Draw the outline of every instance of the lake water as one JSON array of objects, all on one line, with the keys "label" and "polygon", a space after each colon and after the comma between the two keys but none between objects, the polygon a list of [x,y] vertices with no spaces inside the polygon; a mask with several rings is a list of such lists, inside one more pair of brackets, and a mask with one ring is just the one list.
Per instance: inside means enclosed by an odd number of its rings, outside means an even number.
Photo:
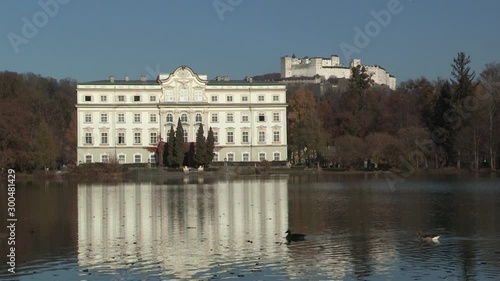
[{"label": "lake water", "polygon": [[[391,188],[382,175],[342,175],[321,173],[314,174],[214,179],[193,176],[160,182],[101,184],[50,182],[18,184],[16,196],[17,204],[16,250],[17,266],[15,275],[8,273],[6,265],[6,211],[7,193],[4,182],[0,190],[0,217],[2,228],[0,232],[0,280],[220,280],[224,279],[257,280],[500,280],[500,179],[496,176],[429,176],[410,179]],[[440,243],[422,242],[417,239],[416,231],[439,233]],[[294,232],[307,234],[305,241],[287,243],[285,231],[289,228]]]}]

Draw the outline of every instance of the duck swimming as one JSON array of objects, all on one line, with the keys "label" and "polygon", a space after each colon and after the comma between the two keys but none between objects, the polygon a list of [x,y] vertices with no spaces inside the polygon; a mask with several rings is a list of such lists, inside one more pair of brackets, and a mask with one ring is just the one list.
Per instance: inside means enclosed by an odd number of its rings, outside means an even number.
[{"label": "duck swimming", "polygon": [[440,236],[439,235],[429,234],[423,234],[423,233],[419,231],[418,233],[417,231],[417,235],[420,241],[425,241],[430,242],[439,243],[439,240]]},{"label": "duck swimming", "polygon": [[301,234],[292,234],[290,230],[288,230],[284,233],[287,233],[286,239],[288,242],[293,241],[301,241],[305,240],[305,236],[307,235]]}]

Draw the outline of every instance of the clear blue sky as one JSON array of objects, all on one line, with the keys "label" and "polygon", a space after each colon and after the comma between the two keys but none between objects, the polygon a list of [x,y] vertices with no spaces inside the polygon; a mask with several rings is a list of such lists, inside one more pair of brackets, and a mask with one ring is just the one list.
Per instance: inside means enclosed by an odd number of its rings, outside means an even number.
[{"label": "clear blue sky", "polygon": [[[0,14],[0,70],[36,73],[57,78],[69,77],[82,82],[104,79],[113,74],[120,79],[126,75],[136,78],[143,74],[148,75],[158,67],[161,72],[172,72],[177,66],[188,65],[197,72],[208,74],[210,79],[217,75],[227,75],[236,80],[246,76],[280,71],[280,56],[287,55],[326,57],[338,53],[343,64],[348,63],[341,49],[342,42],[355,46],[355,26],[363,30],[374,19],[370,11],[388,10],[388,3],[395,0],[348,1],[320,0],[175,0],[136,1],[130,0],[48,0],[32,1],[2,0]],[[363,63],[381,65],[398,78],[398,82],[423,76],[433,79],[439,77],[448,78],[451,70],[450,63],[460,50],[471,56],[473,70],[479,73],[487,62],[500,62],[500,0],[469,1],[400,0],[400,12],[391,16],[391,20],[374,35],[355,57],[361,58]],[[38,3],[59,1],[58,11],[49,16]],[[36,33],[28,29],[23,36],[24,16],[30,24],[38,24]],[[225,4],[231,8],[218,14],[214,2],[221,7]]]}]

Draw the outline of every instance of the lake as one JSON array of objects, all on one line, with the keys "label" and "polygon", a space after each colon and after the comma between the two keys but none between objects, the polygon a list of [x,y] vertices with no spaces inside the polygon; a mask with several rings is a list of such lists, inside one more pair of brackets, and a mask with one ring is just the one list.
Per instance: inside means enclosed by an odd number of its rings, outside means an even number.
[{"label": "lake", "polygon": [[[496,176],[445,175],[417,176],[394,186],[389,185],[382,174],[347,175],[326,173],[212,179],[190,175],[184,178],[150,182],[109,184],[58,182],[17,182],[16,275],[7,272],[7,231],[5,227],[7,194],[5,183],[1,187],[0,280],[219,280],[223,279],[256,280],[500,280],[500,179]],[[440,234],[439,243],[420,241],[415,234],[420,231]],[[306,240],[288,243],[285,238],[287,229],[307,235]]]}]

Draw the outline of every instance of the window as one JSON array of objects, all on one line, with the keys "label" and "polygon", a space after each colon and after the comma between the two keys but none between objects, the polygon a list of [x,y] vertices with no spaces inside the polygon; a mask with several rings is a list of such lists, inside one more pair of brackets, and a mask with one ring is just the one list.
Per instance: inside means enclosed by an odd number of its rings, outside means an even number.
[{"label": "window", "polygon": [[84,101],[88,102],[92,101],[92,97],[90,96],[84,96]]},{"label": "window", "polygon": [[194,100],[200,102],[198,101],[203,101],[203,99],[202,92],[198,90],[196,92],[195,90],[194,96]]},{"label": "window", "polygon": [[263,161],[266,160],[266,154],[264,152],[260,152],[262,153],[259,153],[259,161]]},{"label": "window", "polygon": [[125,144],[125,133],[123,132],[119,132],[118,135],[118,144]]},{"label": "window", "polygon": [[173,115],[169,113],[170,114],[167,114],[166,118],[166,122],[171,122],[172,124],[173,120]]},{"label": "window", "polygon": [[244,143],[248,143],[249,141],[249,132],[242,132],[242,142]]},{"label": "window", "polygon": [[109,162],[109,158],[107,154],[103,154],[102,156],[101,154],[101,162],[103,163],[107,163]]},{"label": "window", "polygon": [[133,101],[136,102],[140,102],[141,100],[141,96],[137,95],[136,94],[133,98]]},{"label": "window", "polygon": [[151,102],[156,102],[156,98],[158,97],[155,96],[149,96],[150,103]]},{"label": "window", "polygon": [[234,141],[234,132],[227,132],[227,143],[233,143]]},{"label": "window", "polygon": [[211,116],[211,121],[216,123],[217,121],[218,123],[218,114],[216,113],[212,113]]},{"label": "window", "polygon": [[157,123],[157,115],[155,113],[151,113],[153,114],[150,114],[150,123]]},{"label": "window", "polygon": [[140,123],[141,121],[141,114],[139,113],[135,113],[134,116],[134,123]]},{"label": "window", "polygon": [[107,96],[103,95],[100,96],[100,101],[102,102],[106,102],[107,100]]},{"label": "window", "polygon": [[92,144],[92,133],[87,132],[86,134],[85,132],[85,144]]},{"label": "window", "polygon": [[280,132],[278,131],[274,131],[273,134],[273,142],[280,142]]},{"label": "window", "polygon": [[213,102],[217,102],[218,100],[218,96],[214,95],[211,96],[211,101]]},{"label": "window", "polygon": [[226,101],[229,102],[233,102],[233,96],[232,95],[228,95],[227,97],[226,95]]},{"label": "window", "polygon": [[259,95],[258,97],[258,101],[261,102],[265,101],[264,100],[264,96],[263,95]]},{"label": "window", "polygon": [[174,100],[173,95],[173,90],[166,90],[165,93],[165,97],[166,101],[172,101]]},{"label": "window", "polygon": [[258,121],[261,122],[265,122],[265,114],[263,113],[259,113],[258,117]]},{"label": "window", "polygon": [[241,98],[242,102],[248,102],[248,96],[247,97],[246,95],[242,96],[242,100]]},{"label": "window", "polygon": [[201,123],[202,121],[202,116],[199,112],[198,114],[197,112],[195,120],[197,123]]},{"label": "window", "polygon": [[118,162],[121,163],[125,163],[125,155],[121,154],[118,156]]},{"label": "window", "polygon": [[186,130],[184,130],[184,136],[183,134],[184,138],[184,142],[187,143],[188,141],[188,131]]},{"label": "window", "polygon": [[230,122],[234,122],[234,117],[233,113],[227,113],[226,119],[228,119],[225,121]]},{"label": "window", "polygon": [[249,154],[247,153],[243,153],[242,156],[242,160],[245,161],[249,161]]},{"label": "window", "polygon": [[248,114],[244,113],[243,115],[242,113],[242,122],[249,122],[249,119]]},{"label": "window", "polygon": [[278,122],[280,121],[280,116],[279,112],[274,112],[273,115],[273,121]]},{"label": "window", "polygon": [[234,161],[234,154],[232,153],[228,153],[227,156],[227,161],[231,162]]},{"label": "window", "polygon": [[181,115],[181,122],[188,122],[188,118],[187,113],[186,115],[185,113]]},{"label": "window", "polygon": [[155,132],[151,132],[150,135],[150,144],[156,144],[157,142],[157,133]]},{"label": "window", "polygon": [[276,152],[273,154],[273,160],[276,161],[280,161],[280,153]]},{"label": "window", "polygon": [[220,160],[218,160],[219,156],[218,158],[218,153],[214,153],[213,158],[213,160],[211,161],[216,162]]},{"label": "window", "polygon": [[187,89],[183,88],[181,89],[180,90],[180,97],[179,95],[180,101],[188,101],[188,94]]},{"label": "window", "polygon": [[108,144],[108,134],[107,132],[103,132],[102,134],[101,132],[101,144]]},{"label": "window", "polygon": [[141,163],[142,161],[141,157],[142,158],[140,154],[136,154],[135,156],[134,154],[134,163]]},{"label": "window", "polygon": [[134,144],[141,144],[141,133],[137,132],[135,133],[134,134]]},{"label": "window", "polygon": [[265,142],[265,133],[264,131],[260,131],[258,135],[259,136],[258,140],[260,141],[258,142]]},{"label": "window", "polygon": [[107,123],[108,121],[108,115],[105,113],[101,113],[100,118],[101,116],[101,123]]},{"label": "window", "polygon": [[123,113],[119,113],[118,116],[118,123],[124,123],[125,121],[125,114]]},{"label": "window", "polygon": [[85,123],[88,123],[92,122],[92,115],[90,113],[86,113],[88,114],[85,114]]},{"label": "window", "polygon": [[151,154],[150,157],[149,161],[151,162],[149,163],[156,163],[156,158],[155,154]]},{"label": "window", "polygon": [[219,143],[218,132],[219,131],[213,131],[214,141],[214,143]]},{"label": "window", "polygon": [[121,102],[125,102],[125,96],[121,95],[118,96],[118,101]]},{"label": "window", "polygon": [[85,163],[92,163],[92,155],[85,155]]},{"label": "window", "polygon": [[273,95],[273,101],[278,102],[279,100],[279,96],[277,95]]}]

